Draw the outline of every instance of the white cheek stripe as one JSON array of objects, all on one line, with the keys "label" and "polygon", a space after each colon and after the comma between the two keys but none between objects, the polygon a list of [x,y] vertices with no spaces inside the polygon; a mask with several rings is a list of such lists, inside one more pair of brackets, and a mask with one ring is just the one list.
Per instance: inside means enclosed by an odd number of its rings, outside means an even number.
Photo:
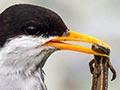
[{"label": "white cheek stripe", "polygon": [[[34,38],[31,36],[19,36],[21,37],[12,38],[4,45],[0,51],[0,72],[5,73],[11,72],[11,73],[16,71],[17,72],[18,72],[24,68],[24,69],[29,67],[30,66],[34,64],[40,63],[40,61],[45,57],[43,56],[47,55],[47,53],[49,49],[54,49],[56,48],[45,46],[41,46],[45,43],[55,37],[48,38],[48,39],[40,37],[34,37]],[[40,56],[36,57],[36,56],[40,54]],[[27,64],[30,64],[28,65],[27,66],[26,68],[26,63]],[[43,51],[45,52],[42,52]]]}]

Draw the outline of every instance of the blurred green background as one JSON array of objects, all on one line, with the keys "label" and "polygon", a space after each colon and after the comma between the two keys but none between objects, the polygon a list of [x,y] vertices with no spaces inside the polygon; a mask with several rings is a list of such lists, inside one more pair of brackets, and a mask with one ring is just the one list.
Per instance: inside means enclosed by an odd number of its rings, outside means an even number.
[{"label": "blurred green background", "polygon": [[[0,12],[2,12],[7,7],[17,3],[17,4],[22,3],[28,3],[50,8],[51,9],[58,13],[63,19],[66,24],[69,28],[72,28],[79,32],[94,36],[108,43],[112,46],[111,59],[112,62],[117,72],[117,79],[111,82],[110,80],[112,75],[113,74],[109,73],[109,90],[120,90],[120,54],[119,56],[120,50],[120,0],[0,0]],[[45,77],[48,90],[90,90],[91,84],[91,77],[92,77],[89,71],[88,62],[94,57],[91,55],[87,55],[82,53],[78,53],[69,51],[60,51],[51,55],[46,64],[44,67],[45,73],[46,71],[46,75]]]}]

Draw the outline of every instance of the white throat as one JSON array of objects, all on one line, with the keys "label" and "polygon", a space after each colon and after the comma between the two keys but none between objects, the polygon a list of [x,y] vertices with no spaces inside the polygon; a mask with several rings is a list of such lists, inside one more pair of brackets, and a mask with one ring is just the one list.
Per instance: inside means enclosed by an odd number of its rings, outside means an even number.
[{"label": "white throat", "polygon": [[34,38],[31,36],[22,36],[15,38],[11,38],[8,43],[5,44],[0,51],[0,73],[5,74],[12,73],[10,74],[18,72],[23,71],[26,73],[30,73],[36,69],[36,65],[39,65],[41,62],[42,61],[48,58],[51,54],[52,53],[55,51],[55,48],[47,46],[41,46],[46,42],[48,41],[52,38],[48,39],[44,39],[40,37],[34,37]]}]

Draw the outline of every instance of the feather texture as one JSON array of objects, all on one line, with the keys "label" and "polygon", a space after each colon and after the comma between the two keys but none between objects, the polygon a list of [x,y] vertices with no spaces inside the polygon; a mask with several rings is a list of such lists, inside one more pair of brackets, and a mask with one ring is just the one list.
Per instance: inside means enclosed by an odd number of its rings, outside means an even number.
[{"label": "feather texture", "polygon": [[52,39],[52,38],[47,39],[39,37],[25,36],[20,36],[18,37],[17,37],[9,39],[7,43],[1,48],[0,53],[0,90],[47,90],[45,85],[44,82],[43,70],[42,69],[43,65],[43,61],[47,61],[45,60],[57,49],[52,47],[46,46],[43,45],[43,44],[48,41]]}]

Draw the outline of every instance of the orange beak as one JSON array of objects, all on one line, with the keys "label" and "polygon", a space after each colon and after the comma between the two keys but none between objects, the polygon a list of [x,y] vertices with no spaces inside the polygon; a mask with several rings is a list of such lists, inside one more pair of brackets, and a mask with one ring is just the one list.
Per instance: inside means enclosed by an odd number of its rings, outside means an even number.
[{"label": "orange beak", "polygon": [[108,57],[108,55],[96,52],[91,49],[91,48],[79,45],[77,45],[65,43],[65,41],[72,41],[79,42],[83,42],[91,44],[97,44],[106,48],[111,49],[111,47],[106,43],[102,41],[91,36],[90,36],[83,34],[78,33],[76,32],[70,31],[69,30],[68,35],[64,36],[60,36],[53,39],[47,43],[47,45],[55,47],[61,50],[70,50],[74,51],[81,52],[89,54],[97,55],[101,56],[105,56]]}]

